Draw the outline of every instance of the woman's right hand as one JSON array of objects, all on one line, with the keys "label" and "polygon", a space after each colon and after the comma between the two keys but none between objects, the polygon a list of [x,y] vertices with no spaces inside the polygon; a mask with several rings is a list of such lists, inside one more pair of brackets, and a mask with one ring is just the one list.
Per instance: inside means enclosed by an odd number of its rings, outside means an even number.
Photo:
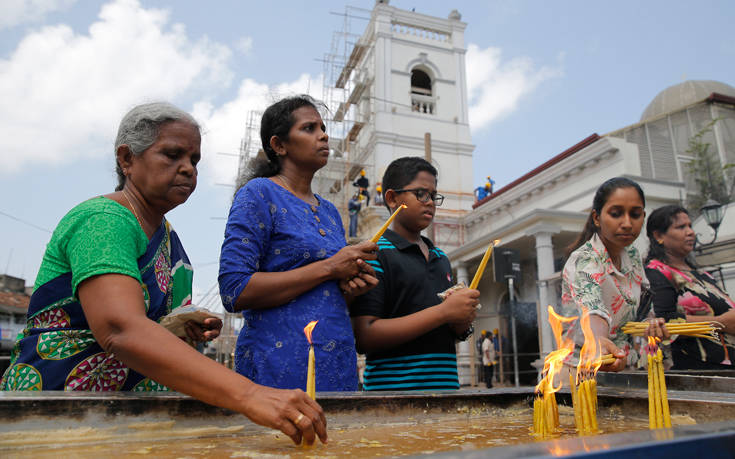
[{"label": "woman's right hand", "polygon": [[480,292],[476,289],[462,288],[451,293],[440,305],[444,314],[446,323],[471,323],[476,316],[477,312],[476,307],[479,303]]},{"label": "woman's right hand", "polygon": [[254,384],[254,388],[249,392],[248,397],[244,402],[245,405],[241,411],[255,423],[279,430],[291,438],[296,445],[301,444],[302,438],[307,445],[313,444],[317,436],[325,445],[328,441],[326,426],[327,422],[322,408],[304,392],[298,389],[289,390],[277,389],[265,386]]},{"label": "woman's right hand", "polygon": [[340,280],[349,280],[359,274],[363,270],[357,260],[373,260],[377,259],[377,244],[370,241],[364,241],[358,244],[345,246],[334,255],[326,260],[329,264],[331,277]]},{"label": "woman's right hand", "polygon": [[616,359],[615,363],[603,365],[599,368],[599,371],[614,372],[618,372],[625,369],[627,363],[626,352],[620,349],[610,340],[601,336],[599,339],[601,352],[601,355],[612,354]]}]

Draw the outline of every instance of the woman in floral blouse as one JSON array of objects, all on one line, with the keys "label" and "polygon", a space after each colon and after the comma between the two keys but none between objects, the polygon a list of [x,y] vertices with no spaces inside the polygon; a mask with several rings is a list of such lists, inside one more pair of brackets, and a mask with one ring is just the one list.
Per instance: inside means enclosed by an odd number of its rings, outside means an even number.
[{"label": "woman in floral blouse", "polygon": [[693,322],[716,320],[725,326],[719,343],[707,339],[678,336],[672,343],[672,353],[675,369],[733,369],[731,359],[735,350],[735,303],[717,285],[714,279],[706,272],[697,270],[689,256],[694,246],[695,236],[688,213],[684,208],[676,205],[668,205],[651,212],[647,225],[647,234],[650,240],[650,251],[647,259],[646,274],[650,282],[654,298],[653,303],[655,315],[666,319]]},{"label": "woman in floral blouse", "polygon": [[[570,254],[563,270],[562,304],[568,315],[578,315],[589,314],[591,329],[600,344],[602,354],[613,354],[617,359],[615,363],[602,366],[601,371],[619,371],[625,368],[627,359],[632,365],[637,359],[634,353],[625,359],[632,345],[629,335],[622,333],[621,328],[626,322],[634,320],[642,289],[648,288],[648,284],[639,252],[632,244],[640,233],[645,217],[645,199],[643,191],[637,183],[627,178],[615,177],[604,182],[598,189],[594,197],[592,209],[582,232],[568,250]],[[568,332],[580,346],[583,339],[579,320],[571,326]],[[653,320],[648,330],[649,334],[663,337],[665,332],[660,326],[664,320]]]}]

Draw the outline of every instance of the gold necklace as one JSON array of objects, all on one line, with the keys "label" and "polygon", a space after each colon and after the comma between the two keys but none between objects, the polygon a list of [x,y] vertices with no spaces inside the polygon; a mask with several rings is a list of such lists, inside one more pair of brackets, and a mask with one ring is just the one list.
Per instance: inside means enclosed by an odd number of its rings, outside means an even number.
[{"label": "gold necklace", "polygon": [[123,188],[122,192],[125,197],[135,216],[142,229],[143,229],[144,225],[137,212],[135,207],[129,197],[126,191]]},{"label": "gold necklace", "polygon": [[[277,174],[276,177],[286,190],[287,190],[292,194],[297,197],[298,196],[291,188],[287,183],[284,176],[281,174]],[[320,206],[320,202],[314,195],[313,198],[316,201],[316,205],[306,200],[301,199],[311,206],[312,210],[316,213],[316,207]]]}]

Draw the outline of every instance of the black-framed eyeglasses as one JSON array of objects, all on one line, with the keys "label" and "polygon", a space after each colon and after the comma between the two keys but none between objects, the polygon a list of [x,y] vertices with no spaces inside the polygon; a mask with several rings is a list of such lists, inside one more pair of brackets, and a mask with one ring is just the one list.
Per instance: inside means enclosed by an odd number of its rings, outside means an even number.
[{"label": "black-framed eyeglasses", "polygon": [[392,190],[396,193],[406,192],[410,192],[414,194],[419,201],[426,203],[432,200],[436,206],[441,206],[444,200],[444,196],[436,192],[430,193],[427,189],[421,188],[417,188],[413,189],[404,189]]}]

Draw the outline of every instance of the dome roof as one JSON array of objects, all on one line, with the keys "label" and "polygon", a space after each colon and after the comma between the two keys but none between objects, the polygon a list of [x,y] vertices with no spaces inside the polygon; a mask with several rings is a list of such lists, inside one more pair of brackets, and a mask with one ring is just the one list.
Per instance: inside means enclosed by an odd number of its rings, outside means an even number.
[{"label": "dome roof", "polygon": [[646,108],[641,116],[640,121],[644,121],[676,110],[694,103],[705,99],[714,92],[730,96],[735,97],[735,88],[722,82],[707,80],[690,80],[667,88],[659,93],[650,103]]}]

